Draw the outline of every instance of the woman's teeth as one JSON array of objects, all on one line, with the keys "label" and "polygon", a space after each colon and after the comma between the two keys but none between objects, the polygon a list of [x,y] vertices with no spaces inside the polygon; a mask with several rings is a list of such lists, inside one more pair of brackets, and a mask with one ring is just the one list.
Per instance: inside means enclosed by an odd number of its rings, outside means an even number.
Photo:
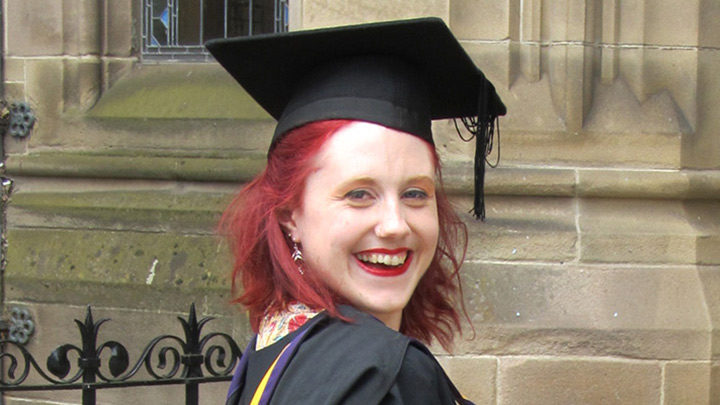
[{"label": "woman's teeth", "polygon": [[376,264],[380,264],[388,266],[398,266],[404,264],[407,257],[407,252],[402,253],[394,255],[373,253],[371,254],[360,254],[356,255],[359,260],[368,263]]}]

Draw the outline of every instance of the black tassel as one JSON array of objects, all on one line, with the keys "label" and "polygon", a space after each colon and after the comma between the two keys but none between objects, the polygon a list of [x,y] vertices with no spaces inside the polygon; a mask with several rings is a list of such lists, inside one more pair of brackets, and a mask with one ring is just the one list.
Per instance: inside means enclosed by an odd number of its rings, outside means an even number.
[{"label": "black tassel", "polygon": [[[493,150],[493,138],[498,117],[497,107],[488,98],[490,94],[494,95],[494,88],[488,89],[491,84],[483,79],[480,88],[478,103],[478,113],[477,117],[463,117],[462,121],[467,130],[473,135],[469,139],[462,136],[456,122],[455,123],[458,133],[463,141],[469,142],[474,137],[476,140],[476,145],[474,161],[474,200],[471,212],[477,219],[484,220],[485,214],[484,180],[486,168],[485,166],[487,158]],[[498,140],[498,160],[493,164],[488,163],[491,167],[495,167],[499,161],[499,138]],[[498,127],[498,139],[499,137],[499,125]]]}]

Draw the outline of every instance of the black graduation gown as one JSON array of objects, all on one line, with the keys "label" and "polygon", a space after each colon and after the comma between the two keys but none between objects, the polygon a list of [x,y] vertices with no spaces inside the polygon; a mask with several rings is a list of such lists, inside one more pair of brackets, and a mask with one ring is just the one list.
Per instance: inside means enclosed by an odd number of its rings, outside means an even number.
[{"label": "black graduation gown", "polygon": [[394,405],[406,404],[421,405],[434,405],[455,404],[452,384],[438,363],[422,344],[386,327],[382,322],[351,307],[341,307],[341,314],[355,321],[350,323],[341,321],[321,313],[306,323],[303,327],[270,346],[256,352],[252,343],[243,355],[248,356],[248,365],[242,390],[229,397],[226,405],[248,405],[264,374],[285,346],[299,333],[308,330],[279,380],[270,404],[348,404],[367,405],[371,404]]}]

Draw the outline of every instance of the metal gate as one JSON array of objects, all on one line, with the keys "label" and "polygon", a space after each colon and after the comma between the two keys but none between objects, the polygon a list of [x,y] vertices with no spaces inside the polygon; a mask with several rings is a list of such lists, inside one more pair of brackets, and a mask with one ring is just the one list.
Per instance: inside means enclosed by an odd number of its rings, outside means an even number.
[{"label": "metal gate", "polygon": [[[187,318],[178,317],[185,336],[165,335],[155,337],[146,345],[134,364],[130,363],[131,358],[125,346],[117,341],[111,340],[100,343],[97,339],[100,327],[110,319],[105,318],[95,321],[89,306],[84,321],[74,320],[80,332],[80,345],[65,343],[58,346],[47,358],[45,368],[41,367],[35,357],[21,344],[9,339],[5,335],[0,342],[0,363],[3,367],[0,382],[0,392],[23,391],[77,390],[82,392],[82,405],[92,405],[96,403],[97,390],[127,387],[167,385],[184,385],[186,405],[195,405],[199,404],[199,384],[229,381],[242,353],[231,336],[217,332],[202,335],[202,328],[213,318],[207,317],[197,320],[195,307],[192,303]],[[36,373],[46,382],[41,384],[28,383],[28,378],[32,373]],[[150,378],[137,378],[142,369]],[[70,359],[77,357],[77,364],[74,368]]]}]

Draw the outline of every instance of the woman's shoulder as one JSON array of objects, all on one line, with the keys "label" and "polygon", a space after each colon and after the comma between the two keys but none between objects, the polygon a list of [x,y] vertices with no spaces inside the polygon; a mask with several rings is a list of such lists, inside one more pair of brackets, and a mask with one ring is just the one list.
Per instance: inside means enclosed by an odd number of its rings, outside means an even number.
[{"label": "woman's shoulder", "polygon": [[401,366],[407,347],[411,344],[411,339],[389,328],[379,320],[365,313],[348,306],[342,306],[339,311],[347,320],[328,317],[317,322],[300,347],[299,356],[304,351],[309,356],[321,356],[324,363],[335,362],[355,366],[363,365],[374,368],[383,367],[387,373],[396,373]]},{"label": "woman's shoulder", "polygon": [[413,343],[407,348],[401,369],[396,378],[397,391],[395,395],[403,399],[399,403],[410,404],[455,404],[454,394],[449,381],[443,369],[426,348],[419,343]]},{"label": "woman's shoulder", "polygon": [[379,403],[392,386],[403,365],[405,353],[410,343],[410,339],[397,332],[390,329],[373,317],[349,307],[342,307],[340,313],[350,321],[339,320],[325,315],[314,321],[285,372],[273,398],[275,403],[292,403],[287,401],[297,400],[298,395],[306,399],[304,403],[331,403],[358,404]]}]

